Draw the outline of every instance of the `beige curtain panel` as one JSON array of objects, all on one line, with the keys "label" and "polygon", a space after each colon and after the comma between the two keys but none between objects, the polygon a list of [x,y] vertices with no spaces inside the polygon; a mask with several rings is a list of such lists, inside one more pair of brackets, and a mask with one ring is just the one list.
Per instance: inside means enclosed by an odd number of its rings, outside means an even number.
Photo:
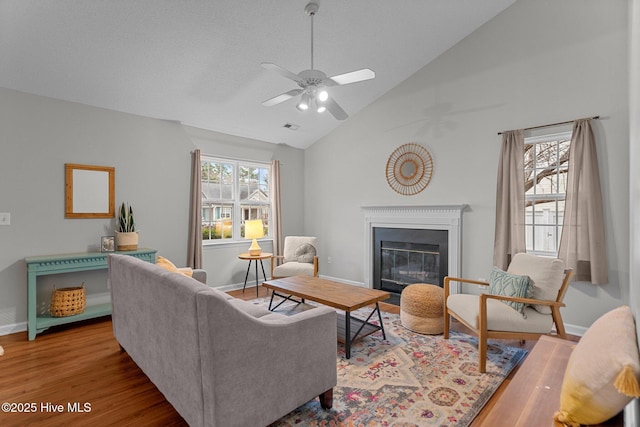
[{"label": "beige curtain panel", "polygon": [[187,261],[187,265],[194,269],[198,269],[202,268],[202,217],[201,200],[202,196],[201,185],[201,157],[200,150],[197,149],[192,152],[192,160],[190,204],[189,231],[189,235]]},{"label": "beige curtain panel", "polygon": [[575,269],[575,280],[592,282],[594,284],[608,284],[608,274],[602,198],[599,176],[599,172],[595,142],[590,119],[582,119],[574,121],[570,153],[563,228],[561,237],[558,257],[564,260],[567,267]]},{"label": "beige curtain panel", "polygon": [[270,196],[271,200],[272,212],[271,224],[273,240],[273,247],[274,255],[279,256],[283,255],[283,245],[282,232],[281,213],[280,164],[279,160],[272,160],[271,165]]},{"label": "beige curtain panel", "polygon": [[494,265],[502,269],[506,270],[513,256],[517,253],[526,251],[525,229],[524,162],[524,129],[502,132],[502,147],[498,170],[496,202],[496,215],[494,249]]}]

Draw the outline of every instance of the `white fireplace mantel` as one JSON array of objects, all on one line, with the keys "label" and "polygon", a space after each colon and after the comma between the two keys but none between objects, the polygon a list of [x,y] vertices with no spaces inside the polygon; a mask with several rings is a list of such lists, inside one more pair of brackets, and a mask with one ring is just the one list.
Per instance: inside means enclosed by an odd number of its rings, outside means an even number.
[{"label": "white fireplace mantel", "polygon": [[373,285],[373,230],[378,227],[387,228],[400,228],[442,230],[448,231],[448,276],[460,277],[460,272],[462,221],[462,213],[468,205],[462,204],[460,205],[442,205],[422,206],[418,205],[396,206],[381,205],[377,206],[362,206],[365,215],[364,222],[365,251],[364,256],[364,284],[371,289]]}]

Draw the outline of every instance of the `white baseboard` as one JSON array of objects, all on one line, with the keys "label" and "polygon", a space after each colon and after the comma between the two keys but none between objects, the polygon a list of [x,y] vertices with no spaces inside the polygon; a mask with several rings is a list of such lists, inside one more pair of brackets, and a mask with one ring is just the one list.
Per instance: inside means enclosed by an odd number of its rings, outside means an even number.
[{"label": "white baseboard", "polygon": [[367,286],[362,282],[358,282],[339,278],[331,277],[332,276],[319,275],[320,278],[337,282],[366,288]]},{"label": "white baseboard", "polygon": [[580,326],[569,324],[565,324],[565,329],[567,333],[568,334],[582,337],[586,331],[588,329],[587,328]]},{"label": "white baseboard", "polygon": [[0,336],[9,335],[15,333],[27,331],[27,322],[25,321],[26,322],[21,322],[12,324],[4,325],[0,326]]},{"label": "white baseboard", "polygon": [[[244,283],[236,283],[238,284],[233,284],[222,286],[216,287],[212,287],[212,288],[223,292],[227,292],[235,290],[242,289],[244,285]],[[253,289],[255,292],[255,282],[254,280],[251,284],[247,282],[246,289],[246,290]]]}]

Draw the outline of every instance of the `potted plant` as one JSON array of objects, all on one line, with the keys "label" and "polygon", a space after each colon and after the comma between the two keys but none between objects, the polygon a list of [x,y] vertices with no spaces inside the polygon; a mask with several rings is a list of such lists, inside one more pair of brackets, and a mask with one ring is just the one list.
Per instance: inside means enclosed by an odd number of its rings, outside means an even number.
[{"label": "potted plant", "polygon": [[128,251],[137,250],[139,238],[138,234],[135,230],[135,224],[132,207],[123,202],[120,207],[117,220],[116,241],[116,249],[119,251]]}]

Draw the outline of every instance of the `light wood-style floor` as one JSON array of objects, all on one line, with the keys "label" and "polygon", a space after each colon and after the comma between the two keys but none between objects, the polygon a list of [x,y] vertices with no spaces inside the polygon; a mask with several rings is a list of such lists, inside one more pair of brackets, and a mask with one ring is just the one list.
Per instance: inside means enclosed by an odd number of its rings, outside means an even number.
[{"label": "light wood-style floor", "polygon": [[[63,425],[84,426],[128,425],[143,426],[185,426],[185,422],[125,352],[121,352],[118,344],[113,336],[110,316],[57,327],[38,335],[34,341],[28,341],[26,332],[18,333],[0,337],[0,344],[4,347],[5,355],[0,358],[0,401],[15,404],[13,409],[32,410],[32,413],[12,413],[0,412],[0,426],[58,426]],[[512,372],[473,423],[474,427],[481,426],[484,418],[513,376]],[[250,288],[243,294],[241,290],[230,292],[234,296],[245,299],[255,299],[255,288]],[[522,343],[509,340],[509,345],[531,349],[536,342],[530,341]],[[399,306],[381,304],[382,310],[399,313]],[[267,297],[267,290],[260,286],[260,296]],[[71,412],[69,406],[81,409],[85,412]],[[460,324],[454,324],[453,329],[464,330]]]}]

